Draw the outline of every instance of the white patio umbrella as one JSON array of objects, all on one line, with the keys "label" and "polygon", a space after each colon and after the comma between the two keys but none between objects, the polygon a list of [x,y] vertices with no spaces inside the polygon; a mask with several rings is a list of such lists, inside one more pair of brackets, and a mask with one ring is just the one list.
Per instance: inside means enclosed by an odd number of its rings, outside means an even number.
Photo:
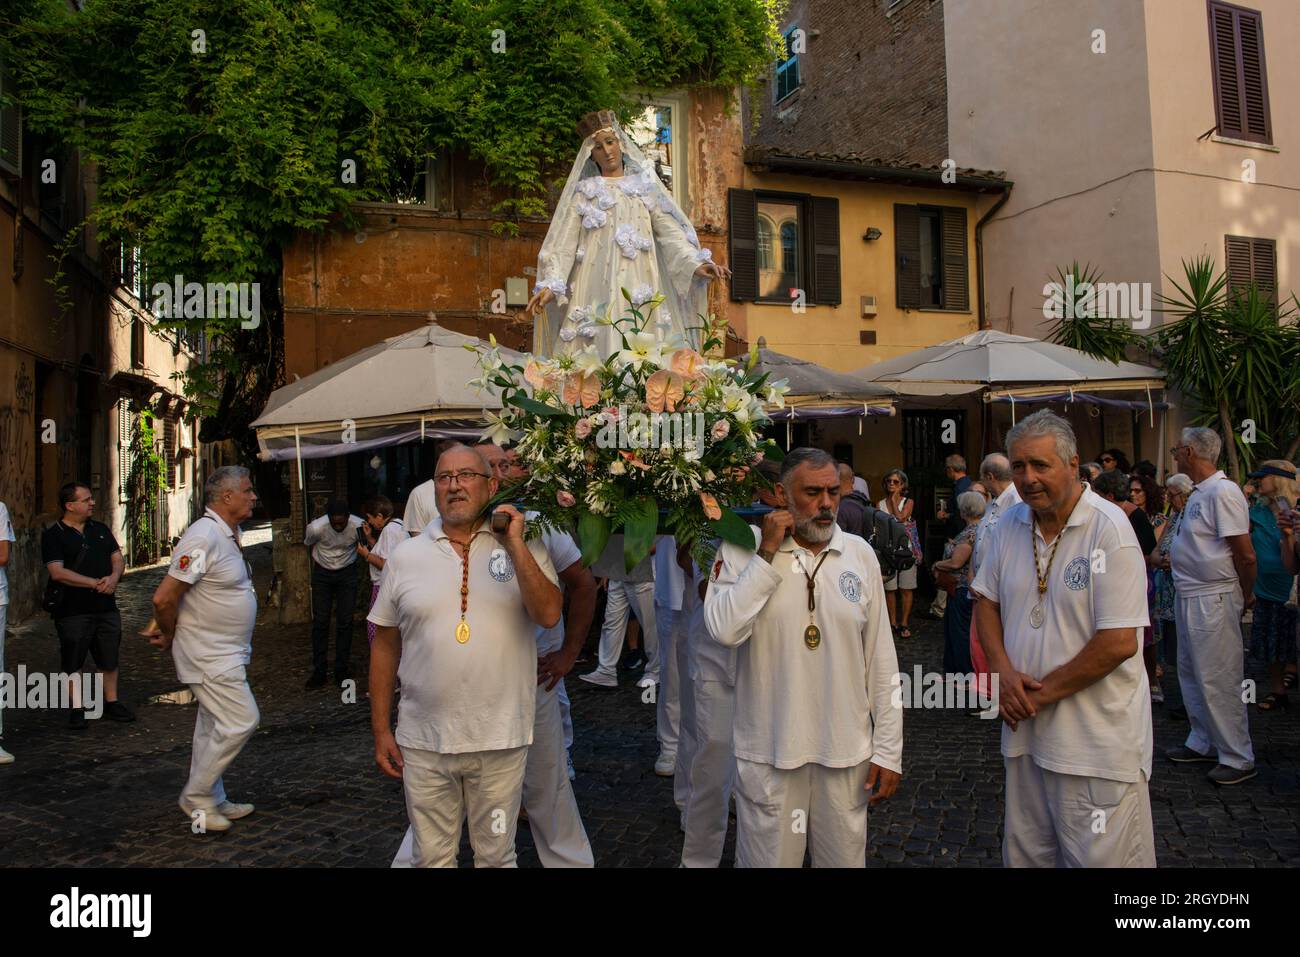
[{"label": "white patio umbrella", "polygon": [[[481,374],[475,353],[464,347],[484,345],[481,339],[448,330],[434,323],[378,342],[273,392],[261,416],[254,422],[263,460],[298,460],[301,474],[301,459],[327,457],[420,440],[433,435],[470,435],[483,427],[483,410],[501,410],[499,394],[469,384]],[[501,355],[512,363],[523,359],[520,353],[502,347]]]},{"label": "white patio umbrella", "polygon": [[1005,388],[995,394],[1012,394],[1026,388],[1085,386],[1094,389],[1121,389],[1164,388],[1164,373],[1155,368],[1131,362],[1114,363],[1093,357],[1072,348],[1024,336],[1018,336],[992,330],[981,331],[864,367],[852,373],[873,382],[892,385],[904,395],[927,395],[962,394],[998,386]]}]

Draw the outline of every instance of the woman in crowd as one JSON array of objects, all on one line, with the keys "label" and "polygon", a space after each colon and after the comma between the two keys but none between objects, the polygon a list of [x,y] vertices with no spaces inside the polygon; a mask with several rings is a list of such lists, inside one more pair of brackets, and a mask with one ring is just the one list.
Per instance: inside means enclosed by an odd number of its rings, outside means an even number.
[{"label": "woman in crowd", "polygon": [[[1169,476],[1164,489],[1169,511],[1167,519],[1157,531],[1158,545],[1152,564],[1154,575],[1153,626],[1159,629],[1159,637],[1162,644],[1160,650],[1167,659],[1176,655],[1175,592],[1170,559],[1170,550],[1179,528],[1184,508],[1194,485],[1189,476],[1180,473]],[[1158,672],[1152,687],[1153,702],[1162,703],[1164,699]]]},{"label": "woman in crowd", "polygon": [[[887,496],[878,503],[878,509],[886,511],[904,525],[911,543],[913,554],[918,563],[923,559],[916,522],[913,518],[914,501],[907,496],[908,478],[901,469],[893,469],[886,473],[883,481]],[[896,573],[885,581],[886,601],[890,621],[896,637],[905,639],[912,637],[909,624],[917,578],[917,565]],[[895,592],[899,595],[897,601],[899,608],[895,610]]]},{"label": "woman in crowd", "polygon": [[1291,462],[1283,460],[1267,460],[1248,476],[1255,482],[1257,493],[1249,511],[1251,536],[1257,559],[1252,627],[1252,651],[1254,656],[1267,665],[1270,691],[1256,706],[1262,711],[1286,709],[1289,703],[1284,671],[1296,664],[1296,607],[1288,606],[1295,577],[1289,572],[1281,553],[1281,535],[1277,519],[1279,514],[1295,507],[1297,496],[1296,468]]},{"label": "woman in crowd", "polygon": [[1132,469],[1125,453],[1115,447],[1104,451],[1098,459],[1103,471],[1110,470],[1115,470],[1125,475],[1129,474]]},{"label": "woman in crowd", "polygon": [[971,581],[971,563],[977,527],[985,511],[985,499],[977,492],[969,490],[957,496],[958,511],[965,524],[961,532],[945,544],[943,560],[936,562],[932,568],[937,580],[949,593],[944,620],[945,636],[944,669],[947,674],[970,674],[973,670],[970,652],[970,636],[973,605],[969,589]]},{"label": "woman in crowd", "polygon": [[[369,607],[373,605],[379,591],[384,567],[387,559],[398,545],[407,538],[402,520],[393,518],[394,505],[386,496],[376,495],[363,504],[362,511],[366,521],[360,528],[368,544],[358,543],[357,554],[369,567],[372,589]],[[367,620],[367,639],[373,644],[376,626]]]},{"label": "woman in crowd", "polygon": [[[1094,492],[1119,506],[1127,515],[1147,564],[1147,590],[1149,609],[1152,605],[1154,595],[1153,572],[1153,557],[1157,550],[1158,540],[1147,513],[1130,499],[1131,487],[1129,476],[1111,468],[1103,473],[1092,483]],[[1155,667],[1156,661],[1154,629],[1149,626],[1143,630],[1143,655],[1154,704],[1164,701],[1156,675]]]},{"label": "woman in crowd", "polygon": [[1154,479],[1138,468],[1147,463],[1140,463],[1129,477],[1129,500],[1135,508],[1142,511],[1148,519],[1154,532],[1157,545],[1155,549],[1147,555],[1148,571],[1148,602],[1152,625],[1147,630],[1143,651],[1153,702],[1163,703],[1163,693],[1160,682],[1162,671],[1158,655],[1159,636],[1155,622],[1155,575],[1163,529],[1168,523],[1165,507],[1164,492]]}]

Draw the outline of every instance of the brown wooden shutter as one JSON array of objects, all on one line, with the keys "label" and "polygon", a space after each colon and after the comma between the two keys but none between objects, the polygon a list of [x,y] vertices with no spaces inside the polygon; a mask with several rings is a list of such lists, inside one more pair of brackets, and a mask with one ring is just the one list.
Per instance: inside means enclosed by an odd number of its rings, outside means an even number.
[{"label": "brown wooden shutter", "polygon": [[1246,138],[1271,144],[1271,123],[1269,113],[1261,14],[1247,11],[1237,11],[1238,32],[1241,54],[1242,84],[1242,99],[1245,112],[1244,123]]},{"label": "brown wooden shutter", "polygon": [[732,271],[730,286],[730,296],[733,301],[752,301],[758,298],[757,237],[757,205],[754,191],[733,188],[728,190],[729,246],[729,265]]},{"label": "brown wooden shutter", "polygon": [[920,254],[918,209],[915,205],[895,204],[896,303],[899,308],[919,308],[921,303],[919,258]]},{"label": "brown wooden shutter", "polygon": [[942,309],[969,311],[969,272],[967,252],[967,220],[966,209],[962,207],[941,207],[942,256],[943,260]]},{"label": "brown wooden shutter", "polygon": [[1229,294],[1234,294],[1245,289],[1252,280],[1252,239],[1245,237],[1225,236],[1225,251]]},{"label": "brown wooden shutter", "polygon": [[165,483],[167,488],[176,488],[176,482],[177,419],[175,413],[169,412],[164,419],[164,445],[165,467]]},{"label": "brown wooden shutter", "polygon": [[1277,302],[1276,241],[1267,239],[1252,239],[1251,243],[1252,261],[1252,277],[1263,295],[1272,303]]},{"label": "brown wooden shutter", "polygon": [[1221,136],[1272,143],[1261,14],[1214,0],[1208,0],[1208,8],[1217,126]]},{"label": "brown wooden shutter", "polygon": [[840,251],[839,232],[838,199],[831,197],[814,197],[809,198],[807,206],[811,219],[809,234],[811,241],[812,289],[808,300],[816,304],[838,305],[841,301]]}]

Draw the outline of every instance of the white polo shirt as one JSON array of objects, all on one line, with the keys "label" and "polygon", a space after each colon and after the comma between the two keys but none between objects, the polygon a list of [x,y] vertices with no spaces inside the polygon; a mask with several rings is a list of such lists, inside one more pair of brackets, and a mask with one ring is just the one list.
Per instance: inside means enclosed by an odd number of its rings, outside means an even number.
[{"label": "white polo shirt", "polygon": [[313,560],[323,568],[333,571],[341,569],[353,564],[357,559],[357,530],[364,521],[353,514],[348,517],[348,523],[342,532],[336,531],[330,523],[329,515],[322,515],[307,525],[304,543],[310,547]]},{"label": "white polo shirt", "polygon": [[1169,550],[1175,591],[1180,598],[1228,593],[1240,587],[1227,537],[1249,533],[1249,509],[1243,491],[1220,470],[1194,486],[1186,502],[1176,536]]},{"label": "white polo shirt", "polygon": [[434,480],[430,479],[417,486],[410,492],[405,508],[403,518],[407,533],[413,536],[422,533],[432,520],[439,517],[436,501],[436,489]]},{"label": "white polo shirt", "polygon": [[[371,550],[371,554],[375,557],[387,560],[397,546],[409,537],[400,518],[391,518],[381,530],[375,545]],[[378,584],[382,581],[383,569],[367,562],[372,584]]]},{"label": "white polo shirt", "polygon": [[[1038,536],[1039,565],[1045,567],[1050,548],[1043,540],[1041,530],[1032,527],[1032,509],[1023,502],[1013,505],[1000,519],[986,541],[984,559],[972,589],[999,604],[1007,655],[1015,669],[1039,679],[1076,657],[1099,630],[1148,626],[1145,562],[1129,520],[1122,509],[1085,488],[1061,533],[1060,542],[1048,576],[1048,589],[1043,598],[1044,625],[1034,629],[1029,616],[1038,599],[1031,533]],[[1152,749],[1151,703],[1139,638],[1133,655],[1100,681],[1043,709],[1013,732],[1004,723],[1000,747],[1005,757],[1031,756],[1039,766],[1059,773],[1134,782],[1151,773]]]},{"label": "white polo shirt", "polygon": [[[399,544],[387,562],[379,593],[367,619],[379,626],[397,626],[401,636],[400,680],[402,689],[395,737],[399,745],[446,754],[515,748],[531,744],[537,680],[536,623],[529,618],[521,596],[517,572],[507,553],[485,525],[471,541],[467,617],[471,638],[461,645],[454,636],[460,617],[462,561],[443,532],[441,519],[434,519],[421,535]],[[549,581],[558,583],[557,574],[540,536],[527,546]]]},{"label": "white polo shirt", "polygon": [[[829,767],[853,767],[867,760],[901,773],[902,709],[892,706],[893,679],[898,669],[879,565],[872,548],[861,538],[836,527],[828,544],[815,556],[787,538],[770,564],[755,552],[724,542],[705,598],[704,617],[708,634],[723,645],[738,646],[734,746],[736,757],[789,770],[812,762]],[[816,576],[815,623],[821,631],[820,646],[810,650],[803,639],[809,620],[805,571],[811,572],[824,553],[827,557]]]},{"label": "white polo shirt", "polygon": [[983,557],[984,551],[983,547],[991,530],[1011,506],[1021,501],[1018,491],[1013,481],[997,497],[990,501],[977,527],[976,537],[971,560],[971,577],[977,576]]},{"label": "white polo shirt", "polygon": [[167,575],[192,585],[181,598],[172,652],[178,678],[187,684],[198,683],[249,663],[251,655],[251,640],[256,618],[257,604],[250,572],[232,528],[210,507],[202,517],[190,525],[175,547]]},{"label": "white polo shirt", "polygon": [[[4,503],[0,503],[0,541],[14,542],[15,538],[8,510]],[[0,565],[0,606],[6,606],[8,601],[6,565]],[[0,641],[3,641],[3,635],[0,633]],[[12,547],[10,553],[12,559],[13,553]]]},{"label": "white polo shirt", "polygon": [[[581,559],[581,553],[572,537],[566,533],[549,528],[541,537],[557,575]],[[563,614],[556,625],[548,629],[537,627],[536,632],[537,652],[540,656],[557,650],[563,645],[565,634],[565,621]]]}]

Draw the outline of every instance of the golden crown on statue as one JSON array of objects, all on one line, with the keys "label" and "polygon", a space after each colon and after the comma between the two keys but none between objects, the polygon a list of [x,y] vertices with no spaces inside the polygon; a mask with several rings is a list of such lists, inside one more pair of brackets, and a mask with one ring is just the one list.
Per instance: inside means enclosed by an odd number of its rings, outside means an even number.
[{"label": "golden crown on statue", "polygon": [[576,129],[580,136],[584,139],[603,129],[612,129],[616,121],[616,114],[610,110],[600,110],[585,115],[578,123]]}]

